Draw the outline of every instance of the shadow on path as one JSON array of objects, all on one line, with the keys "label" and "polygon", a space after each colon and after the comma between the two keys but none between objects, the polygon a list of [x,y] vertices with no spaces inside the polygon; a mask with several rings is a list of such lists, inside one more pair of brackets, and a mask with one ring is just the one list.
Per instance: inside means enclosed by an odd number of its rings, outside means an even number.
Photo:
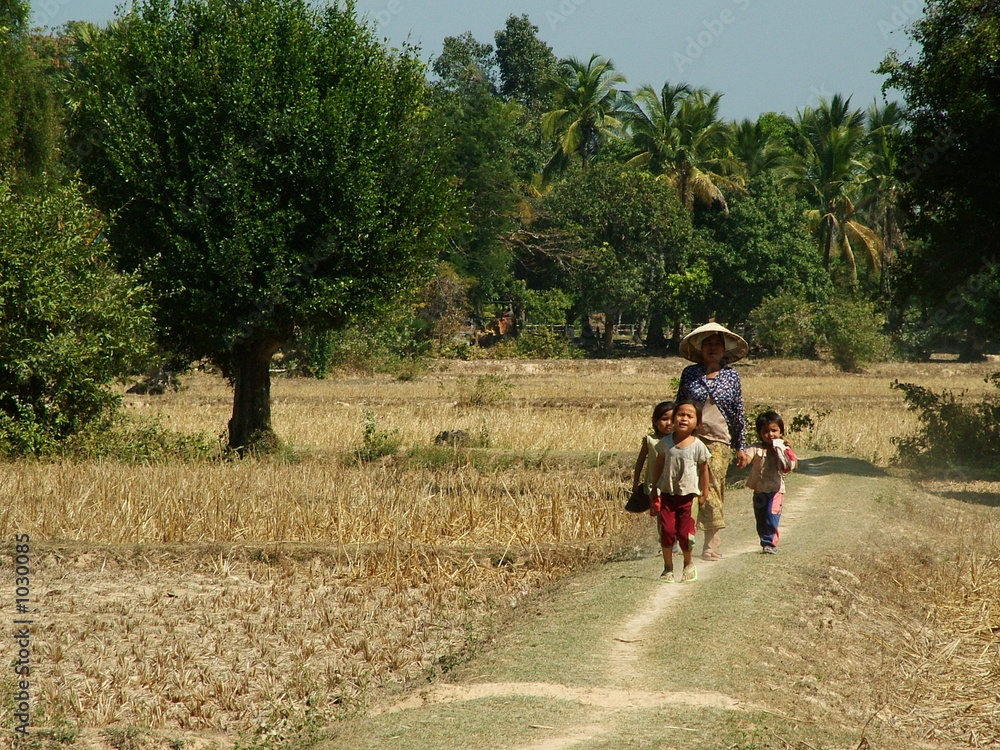
[{"label": "shadow on path", "polygon": [[990,507],[1000,507],[1000,493],[990,492],[956,491],[951,492],[935,493],[941,497],[950,499],[965,503],[985,506]]},{"label": "shadow on path", "polygon": [[814,476],[824,476],[838,474],[845,474],[854,476],[876,478],[889,476],[886,471],[866,461],[855,458],[836,456],[818,456],[810,458],[804,458],[799,461],[799,470]]}]

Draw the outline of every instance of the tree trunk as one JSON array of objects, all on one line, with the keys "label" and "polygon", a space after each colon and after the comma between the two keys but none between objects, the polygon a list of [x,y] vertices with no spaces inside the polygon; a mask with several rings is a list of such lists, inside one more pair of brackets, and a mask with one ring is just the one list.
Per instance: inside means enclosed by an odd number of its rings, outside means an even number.
[{"label": "tree trunk", "polygon": [[[889,205],[884,215],[883,240],[880,281],[880,296],[883,301],[889,297],[889,272],[893,259],[893,249],[896,241],[895,230],[896,225],[893,206]],[[890,196],[890,200],[894,200],[894,196]]]},{"label": "tree trunk", "polygon": [[605,311],[605,322],[602,340],[602,348],[609,352],[613,349],[614,339],[619,313],[610,311]]},{"label": "tree trunk", "polygon": [[959,351],[959,362],[977,362],[986,361],[985,353],[986,338],[982,334],[979,325],[970,325],[966,332],[966,339],[960,344]]},{"label": "tree trunk", "polygon": [[271,425],[270,394],[270,364],[272,356],[282,346],[278,341],[252,341],[237,346],[234,352],[231,379],[234,390],[233,412],[229,424],[229,447],[241,455],[254,451],[268,452],[276,448],[276,438]]},{"label": "tree trunk", "polygon": [[658,311],[653,311],[650,316],[646,333],[645,342],[646,348],[662,348],[666,346],[667,342],[664,330],[664,325],[665,321],[662,313]]},{"label": "tree trunk", "polygon": [[673,327],[671,339],[667,350],[674,354],[679,354],[679,347],[683,332],[681,323],[676,319]]},{"label": "tree trunk", "polygon": [[829,271],[832,255],[832,248],[834,236],[834,232],[832,222],[832,221],[827,222],[826,229],[824,247],[823,265],[825,270]]}]

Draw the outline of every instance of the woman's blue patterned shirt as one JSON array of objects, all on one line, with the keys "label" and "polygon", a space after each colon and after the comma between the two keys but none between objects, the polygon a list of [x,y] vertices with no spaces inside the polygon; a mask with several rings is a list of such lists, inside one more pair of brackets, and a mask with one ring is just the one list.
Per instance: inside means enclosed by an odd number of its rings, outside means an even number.
[{"label": "woman's blue patterned shirt", "polygon": [[737,370],[725,364],[713,379],[707,379],[705,365],[693,364],[683,369],[676,401],[688,400],[696,402],[703,407],[709,395],[720,409],[728,425],[731,439],[731,446],[738,451],[746,450],[744,409],[740,376]]}]

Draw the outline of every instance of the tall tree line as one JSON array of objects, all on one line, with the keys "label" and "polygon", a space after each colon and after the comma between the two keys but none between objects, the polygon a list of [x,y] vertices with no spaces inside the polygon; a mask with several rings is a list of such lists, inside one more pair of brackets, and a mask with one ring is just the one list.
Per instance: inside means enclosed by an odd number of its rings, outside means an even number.
[{"label": "tall tree line", "polygon": [[[0,199],[12,237],[43,237],[73,227],[63,255],[4,256],[14,270],[28,257],[58,257],[70,279],[82,273],[68,259],[78,255],[118,275],[100,282],[121,291],[118,311],[74,313],[82,287],[64,284],[65,317],[35,320],[30,330],[64,333],[86,321],[147,320],[149,337],[129,328],[136,354],[151,341],[161,355],[210,358],[236,388],[230,443],[236,449],[270,440],[266,361],[278,346],[342,330],[360,317],[377,318],[394,300],[423,300],[424,330],[434,329],[435,318],[488,317],[502,304],[520,322],[573,321],[601,312],[607,346],[619,321],[636,322],[650,345],[662,345],[669,329],[708,317],[741,323],[775,295],[821,304],[832,296],[869,301],[889,316],[892,332],[915,353],[955,340],[973,357],[996,338],[998,289],[994,194],[987,185],[996,156],[998,9],[990,0],[933,0],[909,33],[922,51],[914,61],[888,57],[881,70],[906,103],[857,103],[839,94],[792,114],[770,113],[736,123],[719,117],[722,94],[681,80],[633,88],[611,60],[598,54],[557,59],[527,15],[511,16],[487,43],[467,33],[448,38],[427,70],[414,50],[386,51],[348,7],[319,10],[299,0],[257,0],[237,6],[217,0],[144,0],[103,28],[77,23],[51,34],[29,30],[30,7],[21,0],[0,0]],[[30,352],[3,377],[0,418],[19,419],[51,380]],[[53,436],[88,420],[64,414],[49,423]],[[0,323],[12,338],[26,330],[7,305]],[[121,373],[102,360],[101,383]],[[27,235],[27,216],[49,217]],[[40,424],[56,412],[32,408]],[[28,271],[10,271],[8,286]]]}]

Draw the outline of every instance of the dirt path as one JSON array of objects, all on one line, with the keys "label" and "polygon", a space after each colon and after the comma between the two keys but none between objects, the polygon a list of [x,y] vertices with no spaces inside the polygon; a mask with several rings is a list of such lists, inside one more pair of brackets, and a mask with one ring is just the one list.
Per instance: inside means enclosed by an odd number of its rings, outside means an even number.
[{"label": "dirt path", "polygon": [[715,563],[698,562],[699,581],[683,584],[659,583],[659,554],[636,561],[606,565],[569,582],[557,596],[519,617],[517,627],[452,677],[448,684],[433,684],[392,705],[374,707],[365,718],[345,724],[324,750],[378,748],[503,748],[513,750],[546,750],[636,747],[744,747],[731,739],[741,736],[741,717],[774,711],[766,702],[769,653],[781,648],[755,640],[758,623],[796,608],[793,570],[842,544],[850,522],[891,482],[867,464],[849,459],[818,457],[806,460],[789,484],[780,555],[760,555],[747,490],[731,491],[727,502],[730,526],[725,533],[724,559]]}]

